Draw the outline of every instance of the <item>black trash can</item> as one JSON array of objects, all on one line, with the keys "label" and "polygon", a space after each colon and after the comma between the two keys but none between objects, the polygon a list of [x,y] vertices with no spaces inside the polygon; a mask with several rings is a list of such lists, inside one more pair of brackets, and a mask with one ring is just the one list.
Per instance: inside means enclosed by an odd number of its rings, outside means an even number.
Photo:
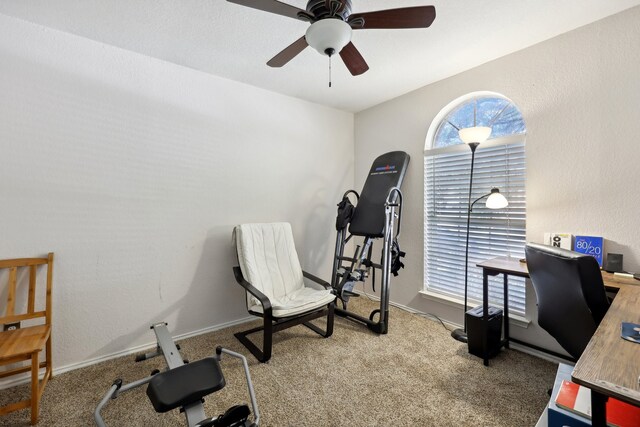
[{"label": "black trash can", "polygon": [[484,357],[483,346],[483,336],[487,334],[487,357],[492,358],[500,351],[501,345],[501,340],[503,313],[502,309],[490,306],[488,309],[488,318],[486,331],[483,320],[483,306],[481,305],[467,311],[465,315],[467,326],[468,348],[469,353],[482,358]]}]

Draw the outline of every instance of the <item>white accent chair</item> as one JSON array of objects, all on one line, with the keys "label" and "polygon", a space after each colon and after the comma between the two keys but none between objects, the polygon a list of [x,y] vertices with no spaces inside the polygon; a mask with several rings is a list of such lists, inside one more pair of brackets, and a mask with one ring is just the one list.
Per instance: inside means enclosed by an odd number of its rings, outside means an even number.
[{"label": "white accent chair", "polygon": [[[260,362],[266,362],[271,358],[273,333],[301,323],[322,336],[329,337],[333,331],[334,307],[335,296],[332,292],[330,284],[302,270],[295,248],[291,226],[287,223],[268,223],[266,224],[245,224],[234,227],[233,238],[237,252],[239,266],[233,268],[236,280],[246,291],[247,308],[249,313],[263,318],[263,325],[234,335]],[[258,347],[246,336],[263,331],[263,349]],[[324,331],[309,321],[327,315],[327,323]],[[313,282],[305,282],[305,277]]]}]

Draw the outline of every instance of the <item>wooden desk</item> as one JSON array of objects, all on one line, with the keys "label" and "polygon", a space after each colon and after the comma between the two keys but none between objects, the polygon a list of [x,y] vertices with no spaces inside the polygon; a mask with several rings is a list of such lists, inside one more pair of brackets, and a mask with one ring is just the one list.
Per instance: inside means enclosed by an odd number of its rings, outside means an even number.
[{"label": "wooden desk", "polygon": [[576,383],[591,389],[592,409],[592,426],[606,426],[605,404],[608,397],[612,397],[640,407],[640,345],[620,338],[621,322],[630,322],[640,324],[640,286],[627,286],[623,283],[616,297],[576,365],[572,374],[572,380]]},{"label": "wooden desk", "polygon": [[602,270],[602,274],[605,287],[608,290],[619,290],[623,287],[629,285],[636,286],[640,286],[640,281],[632,278],[624,277],[617,276],[612,273],[610,273]]},{"label": "wooden desk", "polygon": [[[488,323],[488,284],[488,277],[503,274],[503,301],[504,329],[504,338],[500,344],[508,349],[510,341],[552,354],[557,357],[566,358],[565,356],[549,351],[522,341],[511,338],[509,334],[508,309],[508,275],[529,278],[529,272],[526,263],[520,262],[518,258],[510,257],[497,257],[475,264],[483,270],[483,320]],[[602,274],[605,287],[607,290],[616,292],[622,288],[629,285],[634,286],[640,290],[640,281],[630,278],[615,276],[614,274],[603,271]],[[489,355],[487,351],[487,339],[486,334],[483,338],[483,361],[486,367],[489,363]]]},{"label": "wooden desk", "polygon": [[[488,286],[489,284],[488,277],[503,274],[503,300],[504,338],[501,342],[501,347],[509,348],[510,337],[509,330],[508,287],[508,275],[529,278],[529,274],[526,263],[520,263],[517,258],[507,257],[497,257],[478,263],[477,266],[482,268],[483,272],[483,320],[485,323],[484,331],[488,331],[488,310],[489,304],[488,299],[489,291]],[[488,367],[489,361],[487,334],[485,333],[483,337],[483,364]]]}]

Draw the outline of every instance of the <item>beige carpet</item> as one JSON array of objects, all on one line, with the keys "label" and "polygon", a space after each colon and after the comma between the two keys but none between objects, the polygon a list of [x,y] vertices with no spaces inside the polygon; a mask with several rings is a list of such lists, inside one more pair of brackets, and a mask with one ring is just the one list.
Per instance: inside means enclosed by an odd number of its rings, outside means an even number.
[{"label": "beige carpet", "polygon": [[[218,344],[245,354],[248,358],[264,426],[534,426],[549,399],[545,391],[552,386],[556,365],[513,350],[504,351],[485,368],[481,360],[467,353],[466,346],[453,340],[441,324],[392,307],[389,334],[379,336],[352,322],[337,317],[333,337],[324,340],[303,326],[298,326],[274,335],[273,359],[267,364],[259,364],[233,337],[232,333],[249,327],[244,325],[181,341],[183,357],[195,360],[212,354]],[[45,390],[39,426],[93,426],[93,410],[114,379],[121,376],[126,382],[141,378],[164,363],[161,358],[133,364],[133,357],[129,356],[54,377]],[[109,426],[185,426],[183,416],[176,411],[164,415],[155,414],[145,394],[144,387],[121,396],[106,407],[104,417]],[[234,359],[228,358],[222,362],[228,386],[206,399],[205,409],[209,416],[217,415],[233,404],[249,401],[239,363]],[[0,426],[28,426],[29,410],[23,410],[0,418]],[[0,391],[0,404],[26,395],[26,386]],[[354,301],[352,309],[367,315],[377,303],[360,298]]]}]

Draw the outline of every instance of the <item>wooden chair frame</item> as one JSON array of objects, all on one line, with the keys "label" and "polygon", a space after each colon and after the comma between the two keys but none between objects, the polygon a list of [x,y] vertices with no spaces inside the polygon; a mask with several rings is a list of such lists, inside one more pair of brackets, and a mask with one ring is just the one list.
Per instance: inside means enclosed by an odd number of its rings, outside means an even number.
[{"label": "wooden chair frame", "polygon": [[[277,318],[272,315],[272,307],[268,297],[261,292],[246,280],[243,276],[240,267],[235,266],[233,269],[236,280],[244,289],[260,301],[263,308],[263,313],[249,311],[250,314],[263,318],[263,325],[249,330],[236,333],[234,335],[261,363],[265,363],[271,358],[272,352],[272,335],[274,333],[299,324],[302,324],[323,337],[327,338],[331,336],[333,332],[334,316],[334,301],[331,302],[314,310],[297,315],[283,318]],[[263,348],[261,349],[254,344],[247,336],[254,333],[263,331]],[[330,284],[323,280],[309,273],[303,271],[303,276],[313,281],[322,285],[326,288],[330,288]],[[309,321],[325,316],[327,317],[326,329],[322,330]]]},{"label": "wooden chair frame", "polygon": [[[27,372],[31,372],[31,398],[0,407],[0,415],[31,407],[31,425],[36,424],[38,420],[39,404],[44,389],[48,381],[52,376],[52,344],[51,335],[52,313],[52,282],[54,253],[49,253],[47,258],[29,258],[5,260],[0,260],[0,269],[9,269],[8,292],[7,303],[3,317],[0,317],[0,325],[4,325],[39,318],[44,318],[44,324],[0,332],[0,366],[27,361],[31,361],[29,365],[11,369],[0,371],[0,379]],[[26,313],[16,313],[16,302],[18,269],[29,268],[29,287]],[[35,311],[37,268],[47,265],[45,311]],[[46,353],[46,361],[39,362],[39,353],[44,349]],[[41,368],[45,369],[43,380],[39,381],[39,373]]]}]

